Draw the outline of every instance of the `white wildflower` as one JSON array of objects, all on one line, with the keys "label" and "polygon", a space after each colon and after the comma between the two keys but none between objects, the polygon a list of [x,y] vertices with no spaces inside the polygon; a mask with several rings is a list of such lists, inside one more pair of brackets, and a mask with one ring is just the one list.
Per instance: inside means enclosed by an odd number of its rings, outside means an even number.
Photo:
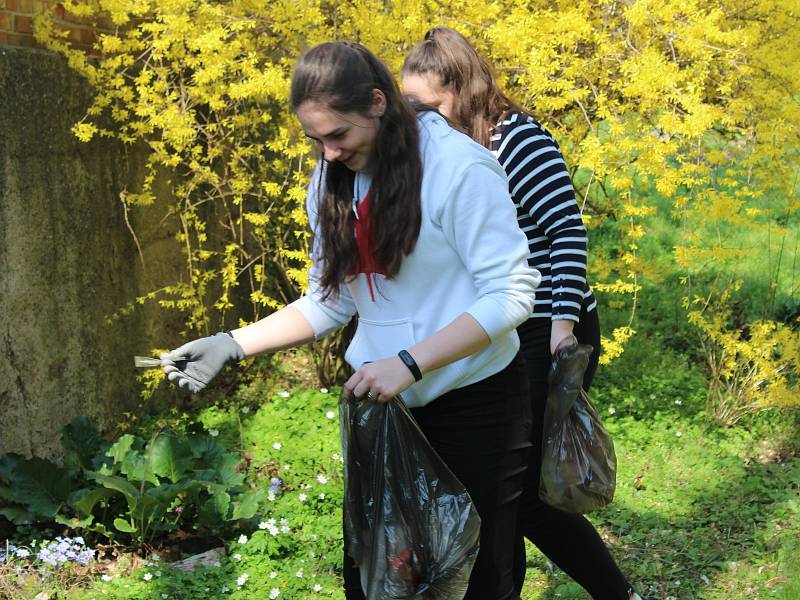
[{"label": "white wildflower", "polygon": [[307,496],[305,493],[301,493],[299,496],[299,500],[300,502],[304,502],[307,500]]},{"label": "white wildflower", "polygon": [[682,432],[680,431],[676,431],[675,435],[677,436],[675,437],[680,437],[682,436]]},{"label": "white wildflower", "polygon": [[317,593],[321,592],[322,590],[322,586],[319,584],[315,584],[313,587],[313,591]]},{"label": "white wildflower", "polygon": [[237,585],[240,587],[244,586],[249,578],[249,575],[246,573],[241,574],[237,579]]},{"label": "white wildflower", "polygon": [[682,405],[682,401],[680,399],[676,399],[674,403],[679,406]]},{"label": "white wildflower", "polygon": [[277,576],[278,575],[277,572],[273,571],[269,574],[269,578],[271,579],[275,579]]},{"label": "white wildflower", "polygon": [[320,492],[319,497],[320,500],[324,500],[325,498],[325,494]]},{"label": "white wildflower", "polygon": [[104,582],[108,582],[112,581],[113,578],[109,575],[107,574],[103,574],[101,577],[101,578]]},{"label": "white wildflower", "polygon": [[280,589],[276,587],[271,589],[269,596],[270,600],[275,600],[280,594]]},{"label": "white wildflower", "polygon": [[333,419],[335,418],[335,414],[333,411],[329,411],[326,413],[326,417],[329,419]]},{"label": "white wildflower", "polygon": [[237,553],[232,556],[232,558],[236,561],[241,561],[242,557],[241,554]]},{"label": "white wildflower", "polygon": [[289,392],[285,390],[281,390],[278,394],[278,395],[283,398],[287,398],[291,395],[290,394]]},{"label": "white wildflower", "polygon": [[319,389],[320,393],[327,394],[329,392],[328,388],[323,387]]},{"label": "white wildflower", "polygon": [[301,569],[297,571],[295,575],[298,578],[303,578],[304,574],[302,569]]},{"label": "white wildflower", "polygon": [[244,534],[243,534],[239,536],[238,541],[239,544],[243,544],[247,543],[248,539],[246,535]]},{"label": "white wildflower", "polygon": [[219,434],[219,430],[217,429],[210,429],[209,432],[208,432],[211,437],[217,437]]},{"label": "white wildflower", "polygon": [[324,485],[325,484],[328,482],[328,478],[324,475],[322,474],[318,474],[316,478],[319,483]]},{"label": "white wildflower", "polygon": [[616,413],[616,409],[612,406],[608,408],[608,412],[611,416],[612,415]]},{"label": "white wildflower", "polygon": [[275,442],[272,446],[274,449],[279,450],[282,448],[282,444],[279,442]]},{"label": "white wildflower", "polygon": [[150,572],[144,574],[143,578],[145,581],[149,581],[152,580],[153,576]]},{"label": "white wildflower", "polygon": [[268,494],[268,500],[272,502],[275,501],[275,493],[271,491],[269,491]]}]

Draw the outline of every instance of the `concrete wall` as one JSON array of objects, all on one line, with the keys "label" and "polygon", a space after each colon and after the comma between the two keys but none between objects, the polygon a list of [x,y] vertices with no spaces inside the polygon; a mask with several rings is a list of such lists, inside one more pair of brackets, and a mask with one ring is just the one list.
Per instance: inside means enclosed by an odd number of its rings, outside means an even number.
[{"label": "concrete wall", "polygon": [[85,413],[109,428],[123,411],[135,411],[139,401],[132,356],[177,340],[175,323],[166,323],[158,312],[145,309],[107,325],[106,318],[153,286],[175,279],[181,265],[180,253],[169,232],[158,226],[158,206],[147,213],[148,221],[138,221],[139,215],[131,215],[148,261],[147,277],[143,273],[133,239],[127,228],[119,195],[121,189],[136,189],[136,181],[141,178],[141,154],[104,139],[84,144],[73,138],[69,128],[82,116],[89,102],[89,89],[57,56],[40,50],[0,46],[0,453],[8,451],[52,457],[60,453],[59,429],[74,416]]}]

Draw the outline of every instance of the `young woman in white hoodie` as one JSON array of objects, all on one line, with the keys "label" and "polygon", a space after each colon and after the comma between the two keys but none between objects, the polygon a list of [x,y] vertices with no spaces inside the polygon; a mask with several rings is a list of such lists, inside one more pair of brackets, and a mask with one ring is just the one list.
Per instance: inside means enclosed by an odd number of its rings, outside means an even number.
[{"label": "young woman in white hoodie", "polygon": [[[530,447],[531,420],[527,381],[515,328],[531,315],[539,273],[527,265],[527,241],[518,227],[505,173],[489,151],[451,127],[437,112],[416,112],[402,97],[388,69],[363,46],[345,41],[318,45],[301,57],[292,77],[291,104],[307,136],[316,144],[320,159],[309,187],[307,206],[314,241],[308,291],[303,297],[255,324],[191,342],[161,357],[170,381],[195,392],[202,390],[226,362],[292,347],[323,337],[358,316],[358,328],[345,356],[354,371],[344,388],[352,395],[384,402],[400,394],[437,452],[466,486],[482,519],[480,547],[466,598],[473,600],[519,599],[511,576],[516,512]],[[347,599],[362,598],[357,566],[345,557],[345,588]]]}]

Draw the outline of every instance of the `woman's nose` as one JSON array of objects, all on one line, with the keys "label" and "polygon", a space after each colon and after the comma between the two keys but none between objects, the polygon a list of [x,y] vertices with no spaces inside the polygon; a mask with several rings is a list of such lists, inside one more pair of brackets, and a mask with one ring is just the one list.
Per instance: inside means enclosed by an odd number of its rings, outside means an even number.
[{"label": "woman's nose", "polygon": [[341,154],[341,148],[335,145],[324,144],[323,152],[325,160],[332,161],[336,161]]}]

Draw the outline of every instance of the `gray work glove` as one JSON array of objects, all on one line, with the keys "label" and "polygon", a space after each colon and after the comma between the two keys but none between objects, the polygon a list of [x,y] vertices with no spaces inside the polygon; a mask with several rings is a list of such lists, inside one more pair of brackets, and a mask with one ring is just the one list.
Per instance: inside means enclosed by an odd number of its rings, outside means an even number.
[{"label": "gray work glove", "polygon": [[213,336],[198,339],[187,343],[178,348],[160,356],[162,367],[168,379],[179,387],[194,393],[198,393],[207,386],[227,362],[242,360],[245,356],[244,350],[228,333],[218,333]]}]

